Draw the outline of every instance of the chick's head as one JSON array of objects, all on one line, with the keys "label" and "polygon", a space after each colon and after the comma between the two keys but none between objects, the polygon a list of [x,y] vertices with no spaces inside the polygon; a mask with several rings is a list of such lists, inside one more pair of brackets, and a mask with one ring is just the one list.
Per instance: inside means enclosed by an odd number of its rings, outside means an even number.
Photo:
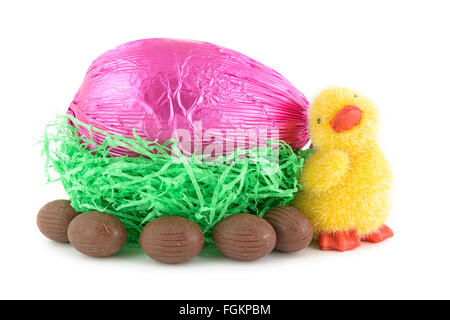
[{"label": "chick's head", "polygon": [[328,150],[339,150],[348,151],[364,147],[377,139],[378,125],[378,108],[367,98],[362,96],[352,89],[337,87],[332,87],[322,91],[314,100],[310,106],[309,113],[309,127],[311,139],[313,144],[317,149]]}]

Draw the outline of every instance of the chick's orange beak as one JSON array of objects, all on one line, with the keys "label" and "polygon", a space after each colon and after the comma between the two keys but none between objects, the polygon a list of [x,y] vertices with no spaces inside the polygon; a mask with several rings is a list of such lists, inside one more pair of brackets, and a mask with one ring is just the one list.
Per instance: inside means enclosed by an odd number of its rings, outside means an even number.
[{"label": "chick's orange beak", "polygon": [[339,133],[345,131],[349,130],[358,125],[359,125],[362,117],[362,113],[360,109],[356,106],[352,105],[346,105],[339,111],[330,123],[333,130]]}]

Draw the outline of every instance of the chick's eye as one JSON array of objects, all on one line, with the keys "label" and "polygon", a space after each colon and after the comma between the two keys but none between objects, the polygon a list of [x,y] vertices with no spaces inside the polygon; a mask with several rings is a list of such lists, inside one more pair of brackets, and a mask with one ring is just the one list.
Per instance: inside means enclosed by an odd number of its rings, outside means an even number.
[{"label": "chick's eye", "polygon": [[322,123],[321,122],[321,118],[318,118],[317,121],[318,124]]}]

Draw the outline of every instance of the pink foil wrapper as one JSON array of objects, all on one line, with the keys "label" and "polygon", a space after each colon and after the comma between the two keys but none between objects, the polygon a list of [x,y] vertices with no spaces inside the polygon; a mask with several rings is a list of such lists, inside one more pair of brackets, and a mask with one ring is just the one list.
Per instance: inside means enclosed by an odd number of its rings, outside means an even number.
[{"label": "pink foil wrapper", "polygon": [[[288,143],[294,150],[302,147],[308,142],[307,115],[308,101],[293,85],[277,72],[240,53],[205,42],[169,39],[145,39],[124,44],[101,55],[91,65],[67,112],[81,121],[112,134],[133,137],[133,128],[142,139],[163,143],[172,138],[177,139],[183,152],[189,154],[200,151],[214,154],[225,153],[238,147],[244,148],[264,143],[268,140],[281,139]],[[136,155],[126,149],[118,148],[111,150],[111,156]],[[93,140],[101,145],[104,137],[96,133]]]}]

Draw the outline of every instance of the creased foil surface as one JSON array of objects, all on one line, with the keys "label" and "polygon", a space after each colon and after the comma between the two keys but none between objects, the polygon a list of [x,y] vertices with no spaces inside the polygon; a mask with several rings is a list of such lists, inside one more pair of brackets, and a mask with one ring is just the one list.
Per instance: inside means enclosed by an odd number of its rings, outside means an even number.
[{"label": "creased foil surface", "polygon": [[[263,143],[267,140],[282,139],[295,149],[303,147],[308,142],[307,117],[308,100],[293,85],[277,72],[238,52],[204,42],[169,39],[145,39],[124,44],[103,54],[94,61],[88,70],[81,86],[70,105],[68,112],[83,122],[110,133],[133,138],[133,129],[142,139],[162,143],[172,138],[177,139],[183,152],[187,154],[206,152],[213,154],[224,154],[238,147],[245,148]],[[135,155],[130,150],[119,147],[111,150],[111,155]],[[99,133],[94,136],[95,143],[101,144],[104,137]]]}]

